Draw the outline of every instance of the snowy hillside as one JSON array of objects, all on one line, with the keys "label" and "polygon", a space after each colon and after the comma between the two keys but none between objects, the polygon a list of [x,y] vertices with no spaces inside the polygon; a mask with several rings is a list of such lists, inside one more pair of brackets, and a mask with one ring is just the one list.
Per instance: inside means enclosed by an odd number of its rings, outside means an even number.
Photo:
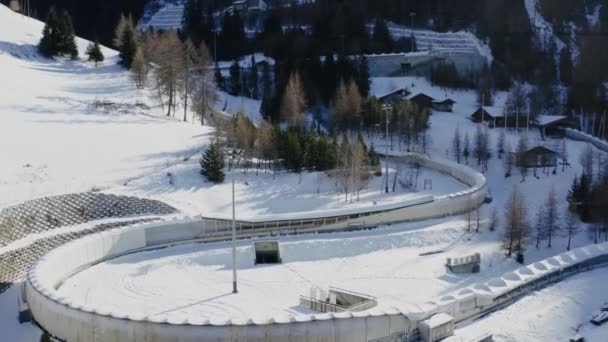
[{"label": "snowy hillside", "polygon": [[[0,116],[1,120],[0,151],[3,166],[0,171],[0,207],[32,198],[53,194],[102,189],[119,184],[148,172],[160,170],[187,157],[199,154],[210,128],[165,118],[153,94],[136,89],[125,70],[117,65],[117,52],[103,47],[106,60],[98,68],[85,61],[70,61],[46,59],[37,54],[35,46],[40,39],[43,23],[14,13],[4,6],[0,6],[0,74],[3,80],[0,84]],[[78,38],[77,42],[81,58],[89,42]]]},{"label": "snowy hillside", "polygon": [[[421,29],[414,29],[393,23],[389,22],[387,24],[389,31],[394,39],[409,38],[414,35],[416,42],[416,46],[418,50],[448,50],[465,53],[477,53],[487,59],[489,64],[492,60],[492,55],[491,51],[487,45],[479,40],[474,34],[465,31],[451,32],[439,32]],[[371,24],[367,26],[371,33],[375,25]]]},{"label": "snowy hillside", "polygon": [[180,0],[156,0],[148,2],[146,6],[143,17],[140,20],[137,27],[142,30],[147,30],[150,26],[160,30],[180,29],[182,25],[182,20],[184,4],[184,1]]}]

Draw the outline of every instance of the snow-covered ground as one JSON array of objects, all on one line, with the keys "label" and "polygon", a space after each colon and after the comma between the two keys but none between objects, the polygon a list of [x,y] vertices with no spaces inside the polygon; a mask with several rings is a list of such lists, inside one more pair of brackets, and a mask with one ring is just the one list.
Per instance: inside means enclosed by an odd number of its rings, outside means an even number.
[{"label": "snow-covered ground", "polygon": [[[193,155],[199,155],[212,129],[164,117],[155,95],[136,89],[125,70],[118,66],[116,52],[103,48],[107,60],[97,67],[85,61],[69,61],[45,59],[37,55],[35,46],[40,39],[43,23],[17,15],[0,5],[0,92],[2,96],[0,103],[0,153],[2,160],[0,171],[0,207],[29,199],[48,195],[108,188],[149,173],[163,169]],[[81,59],[88,42],[78,39]]]},{"label": "snow-covered ground", "polygon": [[[187,212],[214,216],[229,213],[230,185],[211,185],[199,175],[198,159],[211,133],[211,128],[166,118],[153,93],[135,89],[126,72],[116,65],[116,52],[104,48],[107,60],[97,68],[86,62],[42,59],[34,51],[42,30],[42,23],[19,16],[0,5],[0,120],[0,157],[0,207],[40,196],[98,189],[119,193],[158,198]],[[230,317],[281,315],[306,313],[297,303],[299,294],[307,295],[311,286],[337,286],[378,296],[381,306],[406,306],[419,304],[435,296],[501,274],[519,266],[511,259],[505,258],[501,250],[502,231],[465,234],[462,216],[439,220],[385,227],[372,231],[312,236],[281,237],[284,264],[276,266],[252,266],[251,240],[239,242],[239,261],[242,292],[213,299],[230,291],[229,250],[227,244],[190,245],[132,255],[100,264],[74,277],[63,289],[82,300],[155,314],[191,313],[215,319]],[[598,270],[546,289],[549,297],[539,299],[545,292],[525,298],[515,304],[513,313],[498,313],[470,325],[473,333],[485,330],[495,331],[507,341],[554,341],[568,335],[565,329],[587,320],[588,311],[594,309],[588,294],[598,294],[606,287],[605,270]],[[299,175],[280,173],[274,181],[272,174],[239,171],[236,178],[239,216],[318,210],[404,200],[422,194],[401,192],[386,197],[380,193],[382,178],[374,179],[358,203],[345,203],[343,195],[337,197],[332,180],[316,173],[303,173],[301,183]],[[504,203],[515,185],[523,191],[531,222],[550,188],[555,187],[561,207],[559,212],[565,212],[565,196],[574,177],[582,173],[578,160],[587,143],[565,140],[571,166],[564,171],[559,167],[555,175],[540,172],[537,179],[531,173],[523,184],[516,168],[511,178],[505,179],[501,160],[494,154],[485,173],[494,202],[481,208],[484,219],[495,206],[502,223]],[[372,93],[377,95],[404,86],[414,93],[424,92],[438,99],[449,97],[455,100],[454,113],[432,113],[430,155],[452,158],[452,136],[456,126],[473,141],[478,126],[467,118],[477,107],[474,93],[440,89],[419,78],[373,78]],[[34,341],[38,332],[32,325],[16,325],[17,286],[0,296],[0,341]],[[482,271],[479,275],[457,276],[446,274],[443,265],[446,257],[467,255],[475,252],[482,253]],[[565,251],[566,238],[560,233],[551,249],[527,247],[526,264]],[[425,169],[422,178],[433,178],[434,193],[447,193],[464,186],[449,177]],[[548,324],[554,319],[563,324],[544,335],[532,329],[517,329],[535,317],[521,314],[527,310],[541,316]],[[531,128],[529,134],[530,145],[537,143],[560,150],[561,140],[542,140],[537,130]],[[514,149],[525,129],[507,131],[507,140]],[[590,243],[587,234],[581,231],[574,239],[574,247]],[[501,128],[488,129],[493,152]],[[366,135],[366,139],[375,141],[377,150],[383,150],[386,142]],[[557,297],[568,295],[550,311],[553,291]],[[500,92],[494,97],[497,107],[504,102],[505,94]],[[591,338],[598,331],[586,326],[582,330]],[[176,311],[178,307],[207,299],[211,300]],[[255,113],[256,102],[251,101],[243,107]],[[418,254],[442,249],[444,253],[426,256]],[[229,106],[239,106],[239,98],[229,98]],[[81,55],[88,42],[78,40]],[[86,297],[84,288],[100,295]],[[264,298],[267,306],[243,305],[260,303]],[[469,166],[479,169],[472,157]],[[393,153],[404,152],[397,144]],[[563,321],[572,316],[572,323]]]},{"label": "snow-covered ground", "polygon": [[[229,243],[218,243],[186,245],[125,256],[96,265],[68,279],[58,292],[79,303],[127,313],[135,313],[153,317],[165,316],[174,318],[186,315],[218,322],[230,319],[238,320],[276,318],[312,313],[308,308],[299,305],[299,295],[309,295],[311,287],[327,288],[333,286],[377,296],[380,308],[397,307],[407,308],[419,304],[451,288],[466,285],[473,278],[486,276],[456,276],[447,274],[443,266],[446,256],[455,256],[466,252],[470,247],[463,229],[465,221],[437,220],[433,222],[406,224],[378,230],[333,234],[305,235],[279,238],[283,263],[276,265],[254,265],[253,241],[249,240],[238,241],[237,260],[240,289],[238,295],[231,294],[231,251]],[[483,262],[486,268],[505,259],[489,245],[489,257]],[[447,253],[424,256],[418,254],[446,248]],[[489,273],[497,272],[499,268],[493,267]]]},{"label": "snow-covered ground", "polygon": [[[281,172],[277,174],[275,180],[271,170],[256,173],[255,169],[238,170],[235,176],[235,186],[237,218],[245,220],[265,215],[353,208],[362,208],[393,204],[425,196],[446,194],[465,190],[468,186],[449,176],[427,168],[421,168],[418,182],[413,190],[405,188],[397,181],[396,192],[386,195],[383,190],[384,177],[372,177],[366,188],[361,191],[359,201],[349,195],[347,202],[344,194],[336,186],[336,179],[323,172],[303,172],[301,176],[297,174]],[[197,159],[171,167],[167,170],[130,182],[128,186],[111,189],[112,192],[159,199],[178,208],[188,214],[219,218],[230,218],[232,201],[230,175],[225,183],[221,184],[210,183],[200,176],[200,166]],[[389,168],[389,187],[392,187],[395,164]],[[407,165],[403,164],[399,179],[405,182]],[[430,179],[433,183],[433,189],[424,189],[424,179]],[[167,176],[167,172],[171,172],[171,177]]]},{"label": "snow-covered ground", "polygon": [[608,324],[599,327],[592,325],[589,321],[604,303],[608,303],[608,293],[605,288],[608,283],[608,271],[603,268],[586,273],[580,274],[527,296],[508,307],[476,321],[463,323],[456,331],[454,342],[464,340],[488,332],[493,333],[494,341],[503,342],[566,341],[578,332],[583,336],[587,342],[605,342],[608,338]]}]

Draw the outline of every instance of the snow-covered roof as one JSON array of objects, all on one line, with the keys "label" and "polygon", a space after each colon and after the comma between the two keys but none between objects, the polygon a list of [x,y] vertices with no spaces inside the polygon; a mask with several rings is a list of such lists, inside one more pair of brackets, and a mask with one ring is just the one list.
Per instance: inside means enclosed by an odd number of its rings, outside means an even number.
[{"label": "snow-covered roof", "polygon": [[504,115],[504,109],[503,107],[493,106],[484,106],[483,108],[485,112],[492,116],[493,117],[503,117]]},{"label": "snow-covered roof", "polygon": [[423,322],[430,328],[436,328],[454,321],[454,317],[448,314],[444,313],[440,313],[435,315],[428,319]]},{"label": "snow-covered roof", "polygon": [[433,97],[430,96],[424,93],[420,92],[418,93],[414,93],[407,96],[408,101],[409,100],[412,100],[416,98],[422,97],[426,97],[430,99],[430,100],[434,100]]},{"label": "snow-covered roof", "polygon": [[380,93],[382,94],[378,94],[375,96],[379,99],[382,99],[391,95],[395,94],[399,92],[405,92],[405,96],[409,95],[410,93],[407,89],[403,88],[398,88],[388,92]]},{"label": "snow-covered roof", "polygon": [[557,154],[557,152],[553,150],[546,147],[542,146],[539,145],[529,149],[522,153],[553,153]]},{"label": "snow-covered roof", "polygon": [[536,125],[544,126],[559,122],[568,118],[566,116],[556,115],[538,115],[535,120]]},{"label": "snow-covered roof", "polygon": [[433,102],[438,104],[442,104],[444,103],[449,104],[453,104],[457,102],[453,100],[450,98],[446,98],[442,100],[434,100]]}]

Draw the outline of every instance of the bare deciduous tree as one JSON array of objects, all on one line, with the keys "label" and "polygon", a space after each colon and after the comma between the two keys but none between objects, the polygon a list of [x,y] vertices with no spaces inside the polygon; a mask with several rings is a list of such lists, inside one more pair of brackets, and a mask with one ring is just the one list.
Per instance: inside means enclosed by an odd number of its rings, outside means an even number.
[{"label": "bare deciduous tree", "polygon": [[457,126],[454,133],[453,141],[452,141],[454,157],[459,164],[461,163],[462,147],[462,141],[459,128]]},{"label": "bare deciduous tree", "polygon": [[193,90],[193,109],[197,114],[201,120],[201,124],[205,124],[205,119],[212,106],[217,100],[217,87],[215,83],[214,73],[211,67],[212,59],[209,50],[203,41],[198,48],[194,57],[193,64],[193,68],[196,72],[198,78],[194,83]]},{"label": "bare deciduous tree", "polygon": [[290,127],[304,127],[304,112],[307,107],[304,89],[298,73],[294,72],[290,77],[285,90],[280,108],[281,118],[287,122]]},{"label": "bare deciduous tree", "polygon": [[505,234],[504,245],[508,256],[511,256],[514,252],[519,254],[523,252],[525,239],[527,235],[527,209],[524,202],[523,195],[518,188],[515,188],[512,193],[506,204],[505,217]]},{"label": "bare deciduous tree", "polygon": [[552,248],[552,239],[553,235],[557,233],[560,229],[559,224],[560,219],[558,209],[557,195],[553,186],[548,194],[545,206],[546,208],[546,227],[547,231],[548,243],[547,247]]}]

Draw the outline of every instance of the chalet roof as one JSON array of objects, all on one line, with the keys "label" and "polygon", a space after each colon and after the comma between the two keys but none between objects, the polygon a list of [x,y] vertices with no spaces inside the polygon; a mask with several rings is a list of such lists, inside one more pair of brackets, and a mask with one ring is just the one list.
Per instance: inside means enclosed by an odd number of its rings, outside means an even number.
[{"label": "chalet roof", "polygon": [[407,89],[403,88],[399,88],[391,91],[377,96],[378,99],[381,100],[392,95],[396,94],[400,92],[403,92],[404,96],[408,96],[410,93]]},{"label": "chalet roof", "polygon": [[434,101],[434,98],[423,93],[415,93],[417,94],[413,94],[407,97],[408,100],[413,101],[420,99]]},{"label": "chalet roof", "polygon": [[[504,108],[500,107],[492,106],[484,106],[483,108],[486,114],[487,114],[492,117],[504,117]],[[474,115],[480,112],[481,108],[479,108],[472,114]]]},{"label": "chalet roof", "polygon": [[556,115],[538,115],[535,120],[535,124],[539,126],[548,126],[557,123],[561,122],[567,119],[567,117],[566,116]]},{"label": "chalet roof", "polygon": [[445,99],[440,101],[438,100],[433,101],[434,103],[441,104],[453,104],[457,103],[453,100],[449,98],[447,98]]},{"label": "chalet roof", "polygon": [[548,148],[538,145],[540,146],[536,146],[522,153],[527,154],[545,154],[543,153],[557,154],[557,152]]}]

